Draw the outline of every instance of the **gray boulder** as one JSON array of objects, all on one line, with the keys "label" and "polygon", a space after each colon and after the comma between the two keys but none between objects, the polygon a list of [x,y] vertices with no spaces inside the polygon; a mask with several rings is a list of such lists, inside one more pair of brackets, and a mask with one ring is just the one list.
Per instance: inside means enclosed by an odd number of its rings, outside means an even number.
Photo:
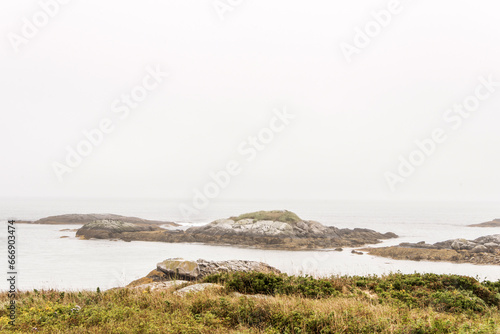
[{"label": "gray boulder", "polygon": [[488,252],[488,248],[486,246],[482,245],[477,245],[479,246],[475,246],[471,251],[473,253],[479,253]]},{"label": "gray boulder", "polygon": [[451,245],[451,248],[455,250],[472,250],[475,246],[476,248],[477,244],[473,242],[469,241],[465,239],[456,239],[455,241],[454,239]]},{"label": "gray boulder", "polygon": [[474,240],[476,242],[481,244],[490,243],[495,243],[498,245],[500,245],[500,234],[494,234],[496,235],[491,235],[480,237]]},{"label": "gray boulder", "polygon": [[179,258],[170,258],[157,264],[157,270],[163,272],[167,277],[188,280],[198,280],[208,275],[226,272],[249,272],[253,271],[267,273],[281,273],[278,269],[261,262],[236,260],[222,261],[208,261],[201,259],[194,261],[190,261]]},{"label": "gray boulder", "polygon": [[483,245],[489,248],[496,248],[500,246],[499,244],[491,242],[488,242]]},{"label": "gray boulder", "polygon": [[198,263],[195,261],[188,261],[181,258],[174,258],[172,259],[168,259],[164,261],[157,264],[157,270],[162,272],[169,276],[174,277],[181,277],[189,279],[198,279],[201,275],[200,269]]}]

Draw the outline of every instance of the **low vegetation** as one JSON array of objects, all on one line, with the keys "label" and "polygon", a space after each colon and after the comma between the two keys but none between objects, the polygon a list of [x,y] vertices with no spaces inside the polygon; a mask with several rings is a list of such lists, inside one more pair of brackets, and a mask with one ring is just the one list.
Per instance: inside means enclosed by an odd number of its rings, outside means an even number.
[{"label": "low vegetation", "polygon": [[215,289],[191,294],[181,297],[169,290],[129,289],[114,289],[106,291],[59,292],[54,290],[21,292],[18,297],[16,326],[8,325],[8,298],[6,293],[0,294],[0,332],[5,333],[209,333],[483,333],[500,333],[500,282],[479,282],[473,278],[453,275],[417,274],[393,274],[382,277],[372,276],[334,277],[326,279],[257,273],[230,273],[208,276],[203,281],[222,284],[226,289]]}]

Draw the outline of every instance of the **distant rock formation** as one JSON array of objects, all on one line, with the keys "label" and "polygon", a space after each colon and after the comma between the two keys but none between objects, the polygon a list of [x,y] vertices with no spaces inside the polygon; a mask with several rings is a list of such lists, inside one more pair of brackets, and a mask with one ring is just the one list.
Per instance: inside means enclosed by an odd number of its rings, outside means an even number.
[{"label": "distant rock formation", "polygon": [[209,261],[201,259],[194,261],[190,261],[179,258],[169,258],[157,264],[157,268],[149,273],[146,277],[140,279],[133,282],[128,285],[129,287],[173,280],[178,280],[191,281],[198,280],[206,276],[213,274],[229,272],[252,272],[273,273],[280,274],[279,270],[262,262],[237,260],[221,261]]},{"label": "distant rock formation", "polygon": [[475,253],[488,252],[493,253],[495,249],[500,248],[500,234],[495,234],[497,235],[492,235],[480,237],[474,240],[458,239],[453,239],[442,242],[438,242],[433,244],[427,244],[423,241],[418,243],[402,243],[398,246],[412,248],[437,249],[447,249],[459,251],[460,250],[466,250]]},{"label": "distant rock formation", "polygon": [[76,236],[81,236],[87,239],[95,238],[96,239],[110,239],[119,238],[122,233],[127,232],[157,231],[163,230],[160,227],[152,225],[138,224],[112,220],[99,220],[86,224],[77,231]]},{"label": "distant rock formation", "polygon": [[113,220],[125,222],[129,223],[142,224],[168,225],[173,226],[178,226],[178,224],[171,222],[160,221],[152,220],[148,220],[135,217],[130,217],[113,214],[67,214],[63,215],[51,216],[34,221],[16,220],[16,223],[48,224],[58,225],[59,224],[79,224],[83,225],[98,220]]},{"label": "distant rock formation", "polygon": [[101,235],[96,231],[100,228],[97,225],[91,228],[86,225],[81,228],[77,234],[85,238],[117,238],[127,241],[137,240],[144,241],[183,242],[198,242],[208,244],[245,246],[269,249],[278,249],[295,250],[361,246],[365,244],[372,244],[379,243],[381,239],[394,238],[398,236],[390,232],[384,234],[367,229],[341,229],[331,226],[325,226],[317,222],[302,220],[294,213],[284,210],[260,211],[226,219],[221,219],[200,227],[192,227],[184,231],[178,230],[137,230],[131,231],[114,229],[112,235],[107,227],[101,228],[106,232]]},{"label": "distant rock formation", "polygon": [[474,240],[458,239],[449,240],[432,244],[426,244],[424,241],[416,243],[402,243],[398,246],[375,248],[368,248],[362,249],[372,255],[404,260],[414,260],[418,261],[422,260],[480,264],[500,265],[500,234],[480,237]]},{"label": "distant rock formation", "polygon": [[487,222],[476,224],[466,225],[469,227],[500,227],[500,219],[494,219],[494,220]]}]

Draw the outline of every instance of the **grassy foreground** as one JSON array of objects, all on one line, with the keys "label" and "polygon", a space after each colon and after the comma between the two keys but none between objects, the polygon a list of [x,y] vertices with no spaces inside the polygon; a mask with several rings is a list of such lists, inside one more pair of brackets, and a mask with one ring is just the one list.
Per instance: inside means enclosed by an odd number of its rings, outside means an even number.
[{"label": "grassy foreground", "polygon": [[218,282],[226,289],[214,289],[187,295],[183,297],[175,295],[172,290],[156,291],[128,288],[103,291],[61,292],[52,290],[23,292],[18,295],[17,318],[15,328],[8,324],[8,297],[6,293],[0,294],[0,332],[7,333],[253,333],[500,333],[500,282],[479,282],[469,277],[450,275],[418,274],[407,275],[393,274],[382,277],[334,277],[326,279],[255,273],[216,274],[205,278],[203,282]]}]

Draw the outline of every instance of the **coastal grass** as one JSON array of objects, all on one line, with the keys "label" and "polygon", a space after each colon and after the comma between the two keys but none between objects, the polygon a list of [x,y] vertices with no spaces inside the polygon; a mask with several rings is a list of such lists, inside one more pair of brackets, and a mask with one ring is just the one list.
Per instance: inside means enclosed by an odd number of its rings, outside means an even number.
[{"label": "coastal grass", "polygon": [[243,214],[236,217],[230,217],[231,220],[238,221],[244,219],[252,219],[255,221],[267,220],[283,222],[290,223],[296,223],[303,220],[294,213],[290,211],[284,210],[274,210],[272,211],[261,211],[250,213]]},{"label": "coastal grass", "polygon": [[500,333],[500,282],[481,282],[469,277],[453,275],[418,274],[392,274],[381,277],[373,276],[349,276],[318,279],[311,277],[239,272],[214,275],[205,278],[202,282],[214,282],[223,285],[225,289],[211,289],[182,296],[175,295],[173,290],[157,290],[130,288],[123,288],[101,291],[66,292],[51,290],[22,292],[18,295],[16,326],[8,325],[8,293],[0,293],[0,333],[233,333],[489,333]]}]

